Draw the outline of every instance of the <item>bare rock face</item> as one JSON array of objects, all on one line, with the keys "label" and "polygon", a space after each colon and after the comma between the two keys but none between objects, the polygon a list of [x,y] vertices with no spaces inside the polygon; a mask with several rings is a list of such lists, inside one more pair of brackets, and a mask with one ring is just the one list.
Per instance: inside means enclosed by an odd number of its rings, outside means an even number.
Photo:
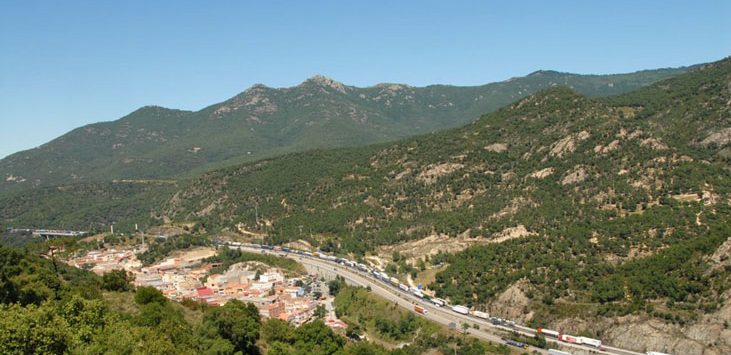
[{"label": "bare rock face", "polygon": [[705,146],[713,145],[722,146],[731,143],[731,127],[729,128],[722,129],[709,135],[704,139],[700,143]]},{"label": "bare rock face", "polygon": [[523,237],[532,236],[537,236],[538,234],[534,232],[527,230],[523,224],[520,224],[515,227],[506,228],[502,231],[493,235],[493,242],[498,243],[509,240]]},{"label": "bare rock face", "polygon": [[342,93],[346,93],[346,86],[343,84],[333,79],[318,74],[307,80],[309,81],[334,90]]},{"label": "bare rock face", "polygon": [[492,144],[484,147],[484,149],[491,152],[500,153],[505,152],[507,149],[507,145],[504,143],[494,143]]},{"label": "bare rock face", "polygon": [[[659,351],[672,354],[705,355],[712,355],[731,354],[731,303],[727,302],[716,312],[703,315],[694,323],[684,326],[666,323],[656,319],[648,319],[637,316],[631,316],[607,320],[596,325],[596,329],[604,329],[603,338],[605,342],[614,346],[641,351]],[[715,270],[724,270],[731,262],[731,236],[707,259],[711,267],[709,272]],[[727,300],[731,300],[731,291],[726,291],[722,297]]]},{"label": "bare rock face", "polygon": [[549,167],[536,171],[535,171],[528,175],[528,176],[533,178],[542,179],[551,175],[555,172],[553,167]]},{"label": "bare rock face", "polygon": [[526,295],[524,291],[528,287],[528,282],[525,280],[520,280],[509,287],[493,301],[488,306],[488,310],[489,314],[494,315],[498,317],[517,321],[524,322],[532,317],[532,313],[527,312],[530,304],[530,300]]},{"label": "bare rock face", "polygon": [[176,226],[157,226],[149,228],[146,232],[148,234],[169,237],[175,236],[187,233],[186,229]]},{"label": "bare rock face", "polygon": [[417,181],[418,180],[426,184],[431,184],[435,182],[439,178],[450,174],[464,167],[464,165],[459,163],[443,163],[441,164],[433,164],[428,166],[426,170],[422,171],[417,177]]},{"label": "bare rock face", "polygon": [[726,339],[731,339],[731,330],[725,329],[723,324],[705,322],[707,319],[696,324],[685,328],[655,320],[643,321],[639,319],[629,319],[629,321],[608,328],[603,337],[604,341],[617,347],[631,349],[639,351],[658,351],[675,354],[702,355],[713,355],[730,354],[731,346]]},{"label": "bare rock face", "polygon": [[731,266],[731,237],[729,237],[714,253],[710,258],[711,264],[711,270],[720,270],[725,268]]},{"label": "bare rock face", "polygon": [[583,166],[575,166],[571,171],[567,172],[563,179],[562,178],[561,184],[564,185],[579,183],[583,181],[587,178],[588,174],[586,170]]},{"label": "bare rock face", "polygon": [[667,145],[656,138],[648,138],[641,141],[639,145],[649,147],[656,150],[666,150],[670,148]]},{"label": "bare rock face", "polygon": [[574,152],[576,148],[578,142],[583,141],[587,139],[591,136],[589,132],[585,131],[582,131],[577,134],[569,135],[554,143],[549,151],[549,155],[553,157],[562,157],[566,154]]}]

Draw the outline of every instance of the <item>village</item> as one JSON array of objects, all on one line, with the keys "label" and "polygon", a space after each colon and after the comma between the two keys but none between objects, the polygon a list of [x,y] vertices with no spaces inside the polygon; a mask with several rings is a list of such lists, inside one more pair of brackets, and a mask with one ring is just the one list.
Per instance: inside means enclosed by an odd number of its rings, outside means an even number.
[{"label": "village", "polygon": [[137,258],[137,254],[144,252],[144,247],[132,249],[120,249],[92,250],[82,255],[74,256],[65,261],[70,265],[79,268],[89,270],[100,276],[113,270],[126,270],[133,278],[135,287],[148,286],[158,289],[169,299],[179,301],[187,299],[204,303],[210,306],[222,306],[228,301],[234,299],[255,305],[263,318],[277,318],[298,326],[320,317],[327,325],[335,330],[344,330],[348,325],[336,317],[332,306],[333,298],[329,295],[327,283],[313,274],[291,275],[287,277],[284,271],[259,262],[245,262],[233,264],[222,272],[213,272],[214,269],[220,269],[220,264],[207,262],[206,259],[216,254],[216,250],[209,247],[200,247],[177,253],[147,267]]}]

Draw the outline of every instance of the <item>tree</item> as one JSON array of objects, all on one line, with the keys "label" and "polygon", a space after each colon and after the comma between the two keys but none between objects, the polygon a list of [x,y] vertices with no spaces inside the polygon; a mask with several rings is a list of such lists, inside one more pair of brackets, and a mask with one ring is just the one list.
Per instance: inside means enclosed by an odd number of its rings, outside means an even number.
[{"label": "tree", "polygon": [[130,282],[134,280],[133,275],[128,273],[124,270],[118,269],[120,270],[112,270],[103,274],[102,279],[102,288],[109,291],[129,291],[131,288]]},{"label": "tree", "polygon": [[349,323],[345,333],[348,338],[355,339],[360,339],[360,336],[362,332],[360,326],[354,323]]},{"label": "tree", "polygon": [[291,349],[290,349],[289,345],[286,344],[281,342],[273,342],[275,343],[270,343],[267,349],[267,355],[288,355],[292,353]]},{"label": "tree", "polygon": [[345,343],[345,339],[333,333],[331,329],[321,320],[317,320],[303,325],[295,330],[295,341],[294,345],[297,354],[333,354],[339,351]]},{"label": "tree", "polygon": [[343,281],[341,281],[338,277],[337,279],[329,281],[328,283],[328,287],[329,293],[331,296],[336,296],[339,292],[342,286]]},{"label": "tree", "polygon": [[318,305],[315,310],[314,312],[314,316],[319,319],[321,319],[325,317],[327,313],[327,312],[326,308],[322,305]]},{"label": "tree", "polygon": [[279,319],[270,319],[262,324],[261,329],[261,336],[263,340],[270,344],[277,342],[289,343],[292,340],[294,329],[288,322],[283,321]]},{"label": "tree", "polygon": [[367,342],[356,342],[350,344],[346,346],[345,350],[345,354],[350,355],[379,355],[396,354],[400,354],[397,352],[391,353],[384,348],[382,346]]},{"label": "tree", "polygon": [[487,353],[487,349],[478,341],[472,340],[461,346],[458,353],[461,355],[482,355]]},{"label": "tree", "polygon": [[49,303],[39,307],[31,304],[24,308],[18,304],[0,306],[0,353],[5,354],[57,354],[66,353],[70,344],[70,331],[68,325],[62,318],[57,316]]},{"label": "tree", "polygon": [[257,352],[256,342],[259,337],[260,319],[258,311],[252,303],[245,304],[237,300],[230,300],[222,307],[216,308],[204,317],[204,323],[213,327],[221,337],[230,341],[234,346],[236,350],[241,351],[246,354],[252,354]]},{"label": "tree", "polygon": [[140,312],[135,319],[135,323],[141,326],[149,327],[153,327],[158,325],[164,320],[171,316],[172,308],[166,303],[151,302],[144,304],[140,307]]},{"label": "tree", "polygon": [[137,288],[135,295],[135,302],[140,305],[145,305],[151,303],[158,303],[163,304],[167,303],[167,299],[165,297],[160,291],[153,287],[144,286]]}]

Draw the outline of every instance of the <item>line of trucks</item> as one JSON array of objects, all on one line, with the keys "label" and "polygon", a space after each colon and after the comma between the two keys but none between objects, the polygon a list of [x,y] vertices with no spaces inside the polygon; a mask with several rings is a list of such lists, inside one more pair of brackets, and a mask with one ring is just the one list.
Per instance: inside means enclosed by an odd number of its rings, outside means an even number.
[{"label": "line of trucks", "polygon": [[[393,286],[406,293],[410,293],[419,298],[428,300],[437,307],[449,306],[452,311],[459,314],[471,316],[485,320],[490,322],[494,325],[498,325],[510,327],[515,327],[516,323],[513,321],[490,316],[485,312],[473,310],[463,305],[449,305],[445,300],[438,298],[425,296],[421,289],[413,287],[400,283],[398,279],[378,270],[371,268],[364,264],[330,255],[320,252],[310,252],[284,247],[232,242],[220,242],[222,244],[239,247],[247,247],[271,250],[276,252],[291,253],[318,258],[354,268],[372,275],[373,277]],[[601,340],[587,337],[564,334],[554,330],[538,327],[535,334],[541,334],[568,343],[593,346],[599,349],[602,345]],[[415,305],[413,310],[419,314],[425,315],[429,313],[423,306]],[[549,349],[549,354],[563,355],[568,353],[553,349]],[[646,355],[669,355],[663,353],[655,352],[647,352]]]},{"label": "line of trucks", "polygon": [[557,331],[543,328],[540,327],[536,329],[536,334],[542,334],[549,337],[552,337],[564,342],[571,343],[586,345],[597,347],[601,347],[602,344],[600,340],[586,337],[563,334]]}]

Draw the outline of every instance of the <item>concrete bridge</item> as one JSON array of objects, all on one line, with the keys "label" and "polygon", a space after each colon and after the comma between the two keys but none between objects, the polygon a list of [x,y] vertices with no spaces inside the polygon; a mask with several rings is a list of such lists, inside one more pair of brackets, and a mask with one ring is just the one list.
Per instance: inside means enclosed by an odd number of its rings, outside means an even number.
[{"label": "concrete bridge", "polygon": [[34,237],[38,237],[48,239],[60,237],[80,237],[84,236],[88,234],[88,232],[84,231],[60,230],[40,229],[32,229],[31,232]]}]

